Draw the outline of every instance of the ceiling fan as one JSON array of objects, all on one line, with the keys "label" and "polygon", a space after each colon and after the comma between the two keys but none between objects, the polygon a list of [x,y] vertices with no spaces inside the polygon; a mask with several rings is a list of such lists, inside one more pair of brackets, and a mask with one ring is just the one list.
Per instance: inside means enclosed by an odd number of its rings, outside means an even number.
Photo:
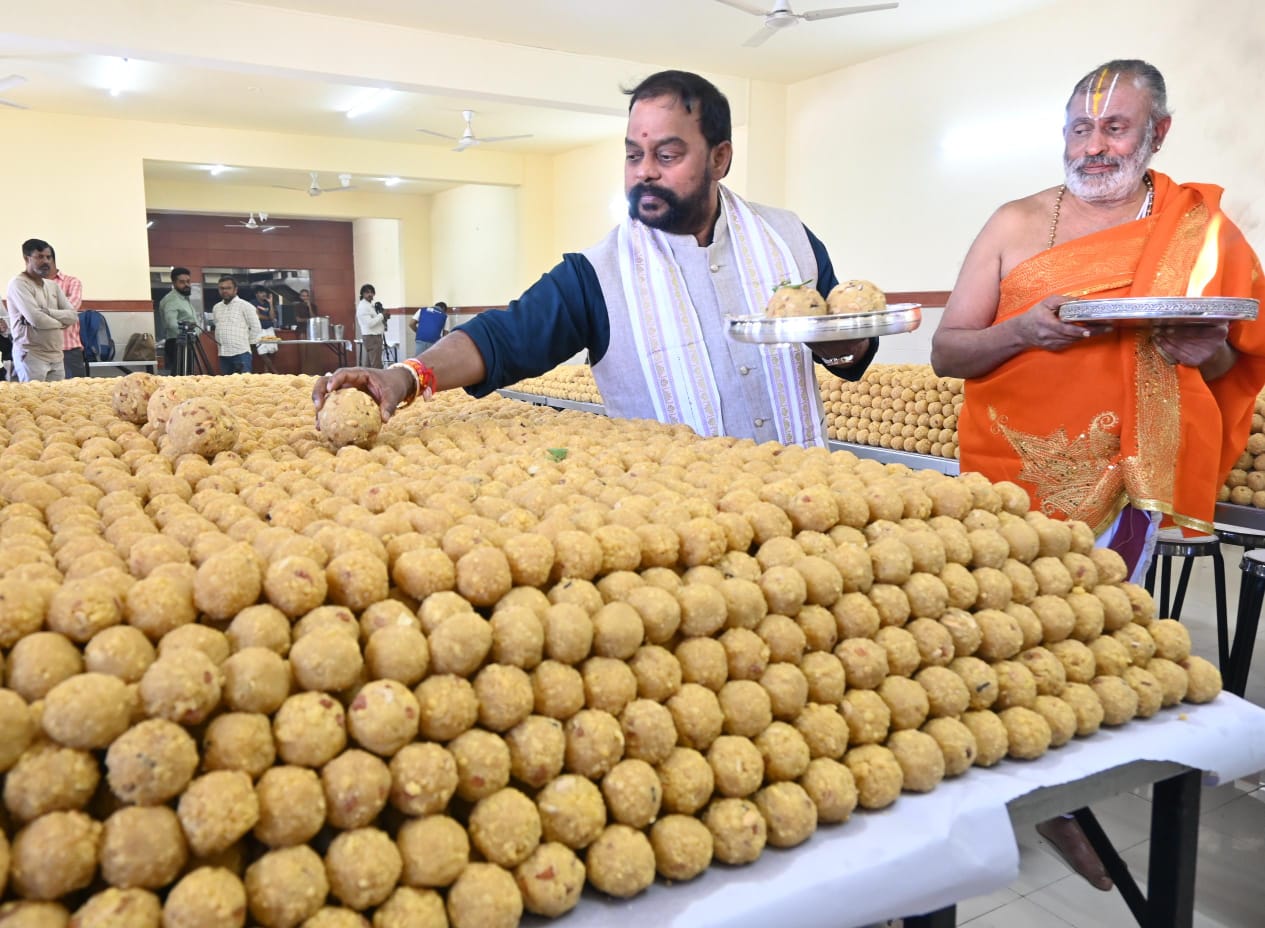
[{"label": "ceiling fan", "polygon": [[531,134],[525,134],[485,137],[478,137],[474,134],[471,123],[475,111],[469,110],[463,110],[463,115],[465,122],[465,129],[461,136],[454,136],[423,128],[416,131],[457,142],[452,151],[461,152],[470,147],[486,143],[490,143],[527,138],[531,137]]},{"label": "ceiling fan", "polygon": [[722,3],[753,15],[764,17],[764,26],[743,44],[748,47],[759,46],[779,30],[797,25],[802,21],[814,21],[868,12],[890,9],[899,7],[899,2],[893,2],[823,9],[797,14],[793,12],[787,0],[775,0],[772,9],[765,10],[743,0],[716,0]]},{"label": "ceiling fan", "polygon": [[225,227],[232,228],[240,227],[253,231],[258,231],[261,233],[267,233],[279,229],[289,228],[289,225],[268,224],[268,214],[264,212],[258,212],[258,219],[256,219],[256,213],[250,213],[247,221],[241,221],[224,225]]},{"label": "ceiling fan", "polygon": [[358,189],[351,184],[352,174],[344,173],[337,175],[341,186],[326,188],[320,186],[318,172],[310,172],[310,184],[304,188],[284,185],[271,185],[277,189],[298,190],[302,191],[313,197],[326,193],[332,193]]},{"label": "ceiling fan", "polygon": [[[27,79],[24,75],[12,74],[8,76],[0,79],[0,93],[20,86],[26,83]],[[4,98],[0,98],[0,105],[3,105],[18,109],[29,109],[27,105],[12,101]]]}]

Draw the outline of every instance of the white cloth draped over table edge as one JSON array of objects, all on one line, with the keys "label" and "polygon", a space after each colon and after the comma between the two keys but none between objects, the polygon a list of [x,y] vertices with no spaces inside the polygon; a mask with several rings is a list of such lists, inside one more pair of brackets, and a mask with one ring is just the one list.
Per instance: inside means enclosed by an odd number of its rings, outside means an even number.
[{"label": "white cloth draped over table edge", "polygon": [[[1216,785],[1265,769],[1265,710],[1224,692],[1213,703],[1164,708],[1152,719],[1138,720],[1074,740],[1034,761],[1005,760],[991,768],[974,768],[924,794],[903,793],[892,807],[878,812],[857,811],[846,824],[821,826],[806,843],[787,851],[768,848],[754,864],[732,868],[715,864],[693,881],[669,885],[657,880],[643,895],[620,901],[589,890],[566,919],[568,928],[766,928],[772,924],[805,928],[854,928],[897,916],[926,913],[1007,886],[1018,875],[1019,855],[1006,804],[1036,789],[1070,782],[1140,760],[1172,761],[1206,772],[1205,784]],[[527,915],[522,925],[543,928],[552,921]]]}]

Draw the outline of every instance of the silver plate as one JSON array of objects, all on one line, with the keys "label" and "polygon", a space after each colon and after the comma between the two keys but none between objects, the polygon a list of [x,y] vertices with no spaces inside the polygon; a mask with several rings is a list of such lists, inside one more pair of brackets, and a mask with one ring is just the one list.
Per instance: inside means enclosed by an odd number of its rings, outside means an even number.
[{"label": "silver plate", "polygon": [[1184,325],[1230,321],[1251,321],[1258,317],[1259,303],[1256,299],[1223,297],[1175,297],[1143,297],[1069,301],[1059,306],[1059,316],[1064,322],[1083,323],[1108,322],[1127,324],[1150,325],[1159,323]]},{"label": "silver plate", "polygon": [[899,334],[915,330],[921,322],[921,303],[890,304],[885,310],[868,313],[796,317],[728,316],[728,333],[735,340],[752,343],[767,344],[850,340]]}]

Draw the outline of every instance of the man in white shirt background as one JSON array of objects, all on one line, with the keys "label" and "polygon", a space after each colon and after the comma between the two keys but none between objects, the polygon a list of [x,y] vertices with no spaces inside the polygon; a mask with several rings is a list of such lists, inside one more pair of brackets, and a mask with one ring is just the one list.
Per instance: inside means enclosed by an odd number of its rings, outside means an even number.
[{"label": "man in white shirt background", "polygon": [[363,344],[363,365],[368,368],[377,369],[382,368],[384,336],[386,331],[386,319],[380,303],[373,302],[377,292],[371,284],[364,284],[360,290],[360,298],[356,307],[356,321]]},{"label": "man in white shirt background", "polygon": [[55,272],[52,246],[40,239],[29,239],[21,245],[26,268],[9,282],[6,293],[8,320],[13,340],[13,362],[19,381],[62,381],[66,375],[63,347],[64,331],[70,325],[78,326],[78,314],[59,285],[52,278]]},{"label": "man in white shirt background", "polygon": [[215,327],[215,336],[218,346],[220,374],[252,373],[251,345],[258,344],[262,332],[255,306],[237,296],[237,283],[233,277],[227,276],[221,278],[218,284],[221,301],[214,306],[212,311]]}]

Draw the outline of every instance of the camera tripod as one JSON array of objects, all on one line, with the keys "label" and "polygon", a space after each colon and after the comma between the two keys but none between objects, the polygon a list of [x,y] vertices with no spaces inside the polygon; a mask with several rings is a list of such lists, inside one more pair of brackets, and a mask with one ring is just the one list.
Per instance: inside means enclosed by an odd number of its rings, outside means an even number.
[{"label": "camera tripod", "polygon": [[173,369],[173,374],[179,376],[194,374],[211,374],[212,370],[209,360],[199,340],[199,330],[195,328],[186,329],[182,326],[175,340],[175,355]]}]

